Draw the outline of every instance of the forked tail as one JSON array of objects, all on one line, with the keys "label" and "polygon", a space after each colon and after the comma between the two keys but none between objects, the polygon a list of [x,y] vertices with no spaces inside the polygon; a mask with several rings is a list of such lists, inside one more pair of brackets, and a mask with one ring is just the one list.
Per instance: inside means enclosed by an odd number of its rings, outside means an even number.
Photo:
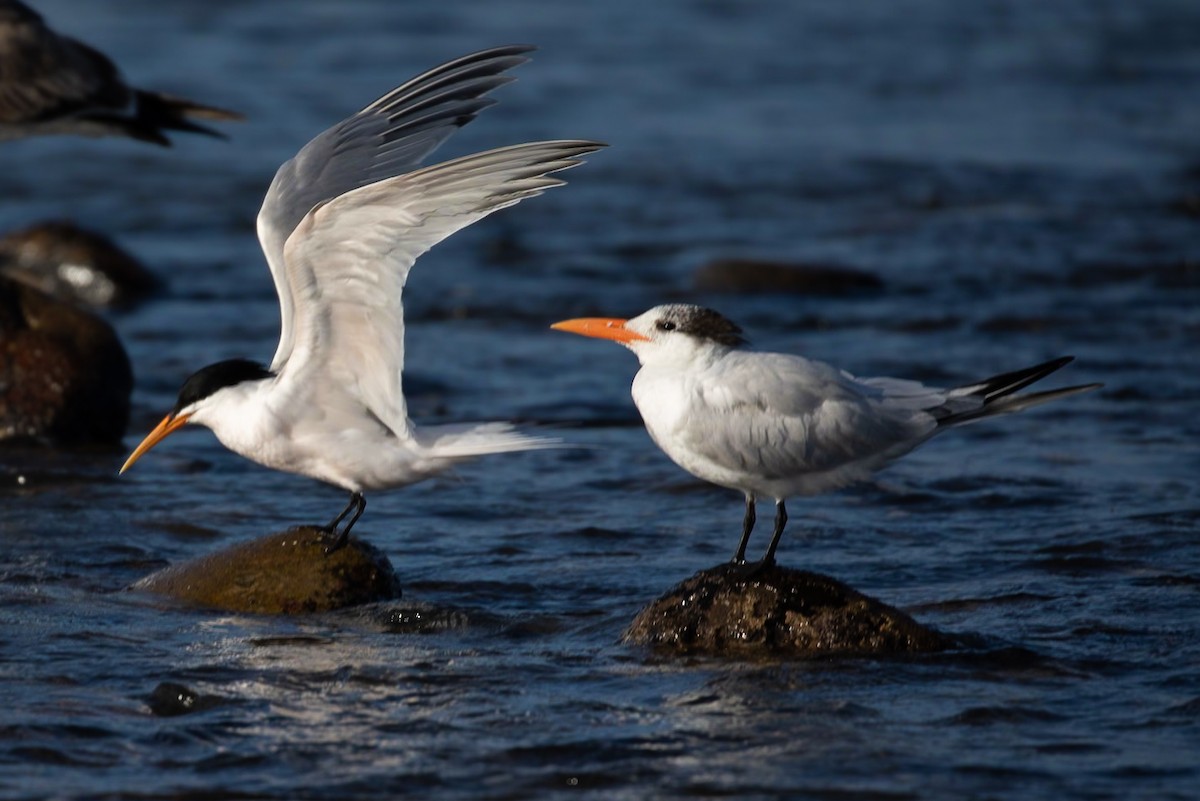
[{"label": "forked tail", "polygon": [[1015,412],[1060,398],[1093,390],[1103,386],[1100,382],[1020,395],[1014,394],[1051,374],[1072,361],[1074,357],[1066,356],[1024,369],[1002,374],[950,390],[944,404],[927,410],[937,418],[939,427],[958,425],[987,417]]},{"label": "forked tail", "polygon": [[244,119],[241,114],[216,107],[204,105],[182,98],[166,94],[138,90],[136,94],[136,112],[133,118],[119,121],[131,137],[166,146],[171,143],[161,131],[172,130],[202,134],[219,138],[226,138],[223,133],[193,121],[197,119],[224,121],[236,121]]}]

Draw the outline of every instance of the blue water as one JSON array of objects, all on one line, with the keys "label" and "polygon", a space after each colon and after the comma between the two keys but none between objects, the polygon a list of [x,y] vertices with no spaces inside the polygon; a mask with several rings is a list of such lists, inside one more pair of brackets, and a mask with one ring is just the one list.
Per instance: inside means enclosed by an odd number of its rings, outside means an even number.
[{"label": "blue water", "polygon": [[[171,406],[180,381],[195,368],[230,355],[270,359],[278,327],[273,289],[254,236],[253,219],[274,169],[312,136],[422,69],[475,49],[515,41],[542,46],[501,101],[438,153],[446,157],[534,138],[595,137],[613,145],[567,176],[572,184],[488,219],[422,258],[409,283],[409,391],[418,422],[507,418],[552,425],[590,448],[496,458],[420,486],[373,496],[356,532],[388,553],[406,588],[403,602],[311,618],[266,618],[188,610],[122,589],[154,569],[299,522],[325,521],[344,504],[341,492],[242,462],[201,431],[178,434],[117,480],[122,454],[0,450],[0,790],[5,799],[685,798],[1056,799],[1196,798],[1200,777],[1200,109],[1200,6],[1190,2],[634,3],[201,2],[40,0],[49,22],[113,54],[131,80],[244,111],[228,142],[180,136],[170,152],[130,142],[64,138],[2,143],[0,229],[63,215],[110,234],[170,283],[167,295],[113,317],[138,374],[129,447]],[[1072,352],[1063,382],[1105,381],[1104,391],[942,437],[856,490],[793,504],[783,563],[831,574],[965,641],[952,653],[908,659],[762,664],[666,658],[619,644],[620,633],[643,603],[734,550],[742,511],[738,495],[691,481],[649,443],[627,393],[636,362],[622,349],[545,330],[550,321],[588,314],[630,315],[669,299],[708,303],[743,324],[756,345],[824,358],[856,372],[955,382]],[[884,290],[842,297],[697,294],[691,276],[707,260],[728,256],[840,264],[877,273]],[[160,699],[182,691],[198,698],[188,714]]]}]

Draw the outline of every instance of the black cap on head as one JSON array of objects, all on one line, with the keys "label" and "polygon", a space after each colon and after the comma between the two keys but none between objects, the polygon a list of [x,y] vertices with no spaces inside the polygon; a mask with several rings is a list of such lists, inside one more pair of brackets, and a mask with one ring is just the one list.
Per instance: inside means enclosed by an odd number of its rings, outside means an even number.
[{"label": "black cap on head", "polygon": [[218,390],[248,381],[260,380],[272,377],[272,373],[258,363],[244,359],[230,359],[207,366],[196,372],[186,380],[181,389],[173,413],[178,414],[181,410],[194,403],[213,394]]},{"label": "black cap on head", "polygon": [[676,330],[694,337],[730,347],[745,345],[747,341],[742,335],[740,327],[719,313],[709,308],[681,304],[668,307],[665,312],[655,323],[657,329],[667,331]]}]

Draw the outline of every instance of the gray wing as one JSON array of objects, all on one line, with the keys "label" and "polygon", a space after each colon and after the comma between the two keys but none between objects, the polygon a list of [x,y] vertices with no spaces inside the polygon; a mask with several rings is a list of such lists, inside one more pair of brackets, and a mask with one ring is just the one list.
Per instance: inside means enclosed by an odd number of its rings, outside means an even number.
[{"label": "gray wing", "polygon": [[[705,416],[704,425],[688,427],[701,433],[688,446],[716,463],[741,460],[740,468],[749,469],[772,481],[812,474],[826,474],[829,482],[822,489],[851,482],[922,441],[936,429],[936,421],[916,403],[892,403],[884,389],[868,385],[829,365],[786,354],[732,352],[716,380],[703,385],[691,414]],[[914,385],[904,384],[905,394],[916,394]]]},{"label": "gray wing", "polygon": [[549,175],[581,163],[578,157],[603,146],[588,141],[557,141],[521,144],[472,155],[364,186],[320,205],[307,214],[286,242],[284,253],[285,277],[295,297],[292,330],[293,347],[279,374],[280,384],[292,401],[318,407],[336,406],[348,396],[366,408],[401,438],[411,433],[401,381],[404,358],[403,289],[414,261],[434,244],[489,214],[565,182]]},{"label": "gray wing", "polygon": [[513,79],[503,73],[529,60],[524,54],[535,48],[514,44],[485,50],[442,64],[401,85],[352,116],[320,134],[277,170],[257,219],[258,233],[281,303],[281,338],[270,367],[277,371],[288,358],[293,346],[296,298],[284,262],[284,246],[298,225],[315,207],[357,189],[406,173],[415,168],[455,131],[495,102],[483,96]]}]

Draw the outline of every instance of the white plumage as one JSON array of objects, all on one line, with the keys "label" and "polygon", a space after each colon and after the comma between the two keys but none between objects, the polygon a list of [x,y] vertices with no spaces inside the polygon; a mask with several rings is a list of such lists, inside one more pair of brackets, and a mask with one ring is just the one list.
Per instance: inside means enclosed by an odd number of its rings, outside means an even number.
[{"label": "white plumage", "polygon": [[583,335],[614,340],[634,351],[642,365],[632,384],[632,396],[653,441],[679,466],[703,480],[744,492],[746,503],[743,536],[733,560],[742,563],[755,518],[755,502],[760,496],[777,501],[776,530],[762,562],[771,563],[787,517],[784,502],[788,497],[820,494],[859,481],[948,427],[1021,409],[1094,388],[1095,384],[1023,395],[1012,394],[1070,362],[1068,357],[949,390],[893,378],[858,378],[827,364],[788,354],[744,350],[740,328],[716,312],[692,305],[672,304],[654,308],[633,319],[589,318],[564,321],[552,327]]},{"label": "white plumage", "polygon": [[579,164],[581,156],[603,146],[580,140],[520,143],[415,170],[442,141],[492,102],[482,96],[511,79],[501,73],[526,61],[527,46],[510,46],[484,51],[447,63],[415,78],[314,139],[276,173],[258,218],[258,232],[281,302],[281,337],[269,370],[242,360],[218,363],[196,373],[185,383],[176,407],[132,454],[122,471],[166,435],[188,421],[210,427],[225,447],[268,467],[308,476],[350,490],[352,504],[328,527],[332,529],[353,507],[355,514],[338,538],[340,543],[364,507],[361,492],[410,485],[475,456],[544,447],[552,441],[526,436],[501,423],[417,426],[409,419],[403,391],[404,339],[403,289],[415,260],[436,243],[489,214],[564,182],[550,175]]}]

